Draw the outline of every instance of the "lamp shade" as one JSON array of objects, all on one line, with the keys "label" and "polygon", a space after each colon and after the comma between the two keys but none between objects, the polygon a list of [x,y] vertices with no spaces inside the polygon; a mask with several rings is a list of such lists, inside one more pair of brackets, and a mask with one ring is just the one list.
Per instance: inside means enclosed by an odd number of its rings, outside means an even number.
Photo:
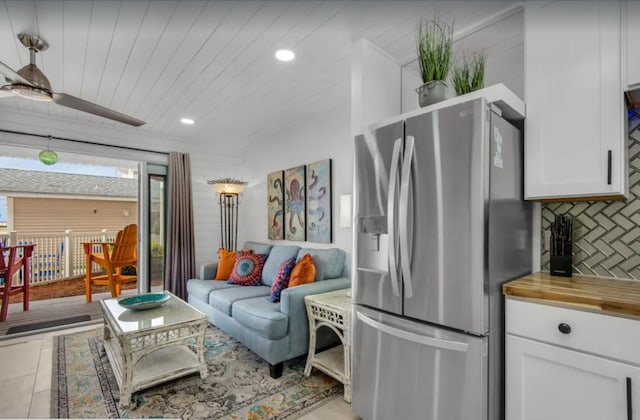
[{"label": "lamp shade", "polygon": [[212,184],[212,189],[220,194],[240,194],[244,189],[244,185],[240,184],[235,184],[225,183],[223,184]]},{"label": "lamp shade", "polygon": [[220,194],[231,195],[236,195],[241,194],[247,184],[247,182],[231,178],[223,178],[221,179],[213,180],[209,180],[208,183],[214,191]]}]

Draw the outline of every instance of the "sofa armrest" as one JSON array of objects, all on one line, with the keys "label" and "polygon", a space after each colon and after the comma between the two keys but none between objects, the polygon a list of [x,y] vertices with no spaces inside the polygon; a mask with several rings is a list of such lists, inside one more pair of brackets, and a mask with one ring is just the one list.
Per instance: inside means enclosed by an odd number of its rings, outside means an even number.
[{"label": "sofa armrest", "polygon": [[283,289],[281,296],[281,312],[291,317],[293,315],[295,319],[302,315],[306,315],[306,311],[304,301],[304,297],[308,295],[324,293],[332,291],[351,287],[350,279],[345,277],[342,278],[323,280],[290,288]]},{"label": "sofa armrest", "polygon": [[351,283],[350,279],[346,277],[324,280],[294,287],[282,290],[280,311],[289,317],[290,356],[294,357],[307,352],[309,331],[308,330],[308,319],[304,299],[307,295],[323,293],[351,287]]},{"label": "sofa armrest", "polygon": [[214,263],[209,263],[201,265],[199,275],[199,279],[204,280],[213,280],[215,277],[218,263],[216,262],[212,262]]}]

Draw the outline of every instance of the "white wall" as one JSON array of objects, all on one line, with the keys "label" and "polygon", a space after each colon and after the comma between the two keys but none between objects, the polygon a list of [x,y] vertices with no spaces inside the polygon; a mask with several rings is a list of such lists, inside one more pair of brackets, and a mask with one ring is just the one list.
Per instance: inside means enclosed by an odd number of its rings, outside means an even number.
[{"label": "white wall", "polygon": [[[261,139],[254,145],[246,149],[244,154],[245,164],[244,178],[250,182],[240,198],[240,229],[238,242],[240,246],[246,240],[265,242],[294,244],[304,247],[320,248],[337,247],[347,251],[347,264],[351,258],[351,228],[339,228],[339,198],[341,194],[351,194],[353,183],[353,147],[351,137],[350,104],[344,105],[323,115],[317,115],[311,120],[298,124],[293,124],[280,133]],[[323,244],[307,242],[277,241],[269,241],[267,235],[267,191],[266,178],[269,173],[328,158],[332,158],[333,184],[332,188],[333,244]]]},{"label": "white wall", "polygon": [[355,135],[367,130],[368,126],[393,117],[401,113],[401,66],[397,60],[371,42],[365,39],[361,39],[354,43],[352,55],[351,88],[351,118],[352,134]]},{"label": "white wall", "polygon": [[[221,150],[209,141],[188,141],[178,138],[161,137],[144,130],[117,124],[108,125],[84,123],[77,121],[64,121],[46,116],[14,112],[3,110],[0,114],[0,129],[63,137],[116,146],[131,147],[162,152],[176,151],[189,153],[191,158],[192,176],[193,206],[195,225],[196,265],[217,260],[216,252],[220,242],[219,210],[217,198],[206,182],[209,179],[227,176],[240,177],[242,169],[240,155]],[[41,147],[46,147],[46,140],[33,137],[26,138],[18,135],[0,133],[0,144],[4,144],[17,146],[29,139],[31,143],[41,143]],[[105,153],[100,148],[79,144],[75,152],[93,154]],[[123,158],[132,158],[133,153],[120,149]],[[52,140],[51,145],[55,149],[56,143]]]}]

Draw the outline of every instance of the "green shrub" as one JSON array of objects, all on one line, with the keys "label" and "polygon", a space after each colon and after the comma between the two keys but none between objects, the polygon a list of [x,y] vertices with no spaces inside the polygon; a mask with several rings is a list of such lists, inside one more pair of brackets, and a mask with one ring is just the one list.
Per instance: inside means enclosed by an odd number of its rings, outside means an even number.
[{"label": "green shrub", "polygon": [[484,87],[484,76],[486,55],[482,52],[475,52],[469,61],[466,56],[460,65],[453,67],[453,82],[457,94],[460,95],[475,91]]},{"label": "green shrub", "polygon": [[164,250],[162,244],[158,242],[152,241],[151,244],[150,253],[152,258],[156,258],[163,257],[164,255]]},{"label": "green shrub", "polygon": [[434,19],[429,21],[420,21],[418,24],[418,30],[416,42],[418,60],[420,68],[423,83],[436,80],[445,81],[448,76],[449,70],[452,60],[452,48],[453,26],[443,22]]}]

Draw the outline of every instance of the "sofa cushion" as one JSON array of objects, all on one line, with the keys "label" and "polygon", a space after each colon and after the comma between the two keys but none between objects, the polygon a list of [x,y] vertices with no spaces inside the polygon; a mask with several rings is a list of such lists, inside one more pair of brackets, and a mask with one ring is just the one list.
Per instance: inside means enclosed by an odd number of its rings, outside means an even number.
[{"label": "sofa cushion", "polygon": [[267,297],[270,293],[270,288],[266,286],[237,286],[232,288],[220,290],[210,294],[209,297],[209,304],[216,309],[217,309],[225,314],[230,316],[232,312],[231,308],[234,303],[240,300],[258,297]]},{"label": "sofa cushion", "polygon": [[332,279],[341,277],[343,271],[346,258],[346,252],[340,248],[318,249],[301,248],[297,256],[297,261],[300,261],[305,254],[310,254],[316,267],[316,280]]},{"label": "sofa cushion", "polygon": [[[254,331],[258,334],[268,339],[274,340],[283,338],[287,335],[288,329],[288,317],[280,311],[280,304],[270,302],[263,297],[257,298],[241,300],[234,303],[232,307],[232,315],[235,320]],[[298,322],[307,322],[304,320],[298,320]]]},{"label": "sofa cushion", "polygon": [[242,248],[242,250],[251,250],[256,254],[263,254],[268,255],[272,249],[273,245],[260,243],[249,241],[247,241]]},{"label": "sofa cushion", "polygon": [[298,246],[275,245],[271,250],[264,265],[262,276],[262,284],[270,286],[272,285],[276,274],[282,263],[287,260],[296,257],[300,249]]},{"label": "sofa cushion", "polygon": [[228,283],[237,284],[244,286],[253,286],[259,284],[261,277],[266,255],[262,254],[253,254],[249,252],[239,252],[237,256],[233,269],[229,277]]},{"label": "sofa cushion", "polygon": [[190,279],[187,283],[187,290],[189,296],[193,296],[204,302],[209,303],[209,295],[212,290],[217,290],[240,287],[240,286],[235,285],[224,282],[211,280]]}]

